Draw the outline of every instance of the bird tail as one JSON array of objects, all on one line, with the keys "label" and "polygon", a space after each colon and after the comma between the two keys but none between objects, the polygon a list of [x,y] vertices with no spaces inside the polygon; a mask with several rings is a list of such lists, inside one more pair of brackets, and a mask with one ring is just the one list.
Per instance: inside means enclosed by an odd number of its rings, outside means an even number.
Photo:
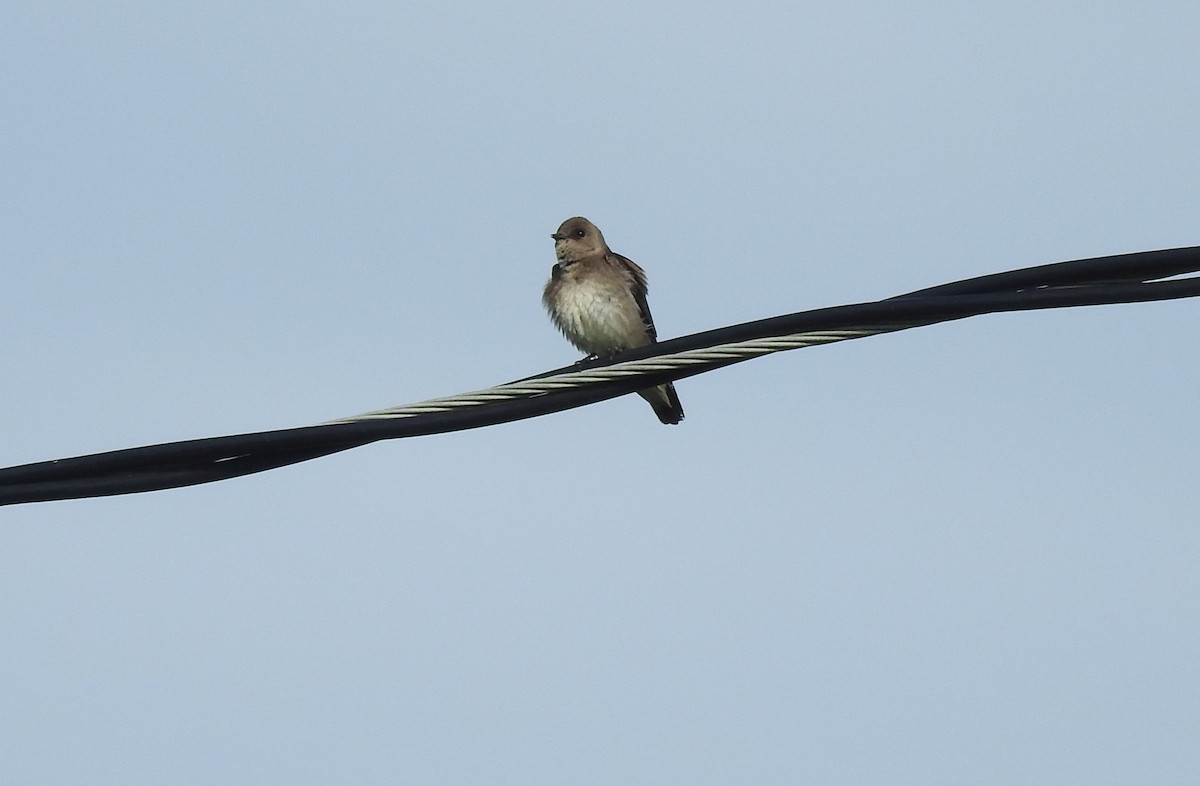
[{"label": "bird tail", "polygon": [[661,423],[671,425],[680,423],[684,417],[684,412],[673,384],[670,383],[639,391],[638,394],[649,402]]}]

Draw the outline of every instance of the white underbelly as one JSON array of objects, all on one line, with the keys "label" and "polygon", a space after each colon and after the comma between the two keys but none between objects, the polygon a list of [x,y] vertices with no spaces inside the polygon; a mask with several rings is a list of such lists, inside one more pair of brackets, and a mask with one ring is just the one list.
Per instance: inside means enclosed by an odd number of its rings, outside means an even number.
[{"label": "white underbelly", "polygon": [[597,287],[581,283],[562,290],[558,304],[559,325],[569,340],[584,352],[601,355],[642,345],[645,341],[645,334],[636,305],[632,297],[605,287]]}]

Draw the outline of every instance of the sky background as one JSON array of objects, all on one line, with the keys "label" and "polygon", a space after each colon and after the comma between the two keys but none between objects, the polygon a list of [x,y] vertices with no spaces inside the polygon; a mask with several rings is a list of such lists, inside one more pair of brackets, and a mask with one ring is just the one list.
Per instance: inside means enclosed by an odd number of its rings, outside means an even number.
[{"label": "sky background", "polygon": [[[0,509],[0,781],[7,783],[419,783],[423,784],[1184,783],[1200,772],[1200,386],[1197,300],[990,316],[761,359],[680,383],[687,421],[664,428],[636,395],[517,424],[378,444],[273,472],[181,490]],[[6,3],[0,11],[0,368],[0,466],[162,442],[297,426],[483,387],[568,364],[579,357],[543,314],[539,294],[554,258],[549,235],[566,216],[585,215],[646,271],[662,338],[779,314],[880,298],[965,277],[1082,257],[1200,244],[1200,4],[1150,3],[519,3]]]}]

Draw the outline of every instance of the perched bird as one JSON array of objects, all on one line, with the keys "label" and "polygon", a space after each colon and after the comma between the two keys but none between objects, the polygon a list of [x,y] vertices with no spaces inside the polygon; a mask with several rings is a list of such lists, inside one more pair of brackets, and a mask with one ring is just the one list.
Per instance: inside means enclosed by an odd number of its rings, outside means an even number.
[{"label": "perched bird", "polygon": [[[627,258],[611,251],[599,229],[586,218],[574,217],[564,221],[553,235],[557,260],[543,294],[543,302],[555,324],[573,345],[592,356],[606,357],[622,351],[656,343],[657,336],[647,301],[647,278],[642,268]],[[663,424],[678,424],[685,416],[673,385],[669,383],[638,391],[639,395],[648,401]]]}]

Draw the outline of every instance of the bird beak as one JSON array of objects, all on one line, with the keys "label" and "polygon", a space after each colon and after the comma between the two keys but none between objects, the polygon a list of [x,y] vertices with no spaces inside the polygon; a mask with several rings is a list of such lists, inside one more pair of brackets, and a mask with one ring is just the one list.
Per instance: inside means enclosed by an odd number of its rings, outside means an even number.
[{"label": "bird beak", "polygon": [[562,233],[555,232],[551,234],[552,239],[556,241],[560,241],[566,238]]}]

